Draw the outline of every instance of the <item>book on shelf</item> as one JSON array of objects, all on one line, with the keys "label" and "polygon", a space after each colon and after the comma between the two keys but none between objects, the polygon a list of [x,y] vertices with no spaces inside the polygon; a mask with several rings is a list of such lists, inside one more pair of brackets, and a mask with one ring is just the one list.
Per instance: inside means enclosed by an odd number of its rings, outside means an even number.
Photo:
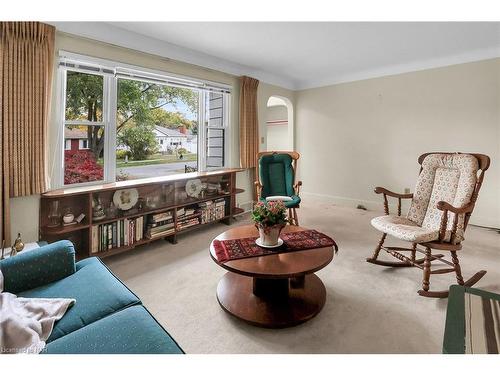
[{"label": "book on shelf", "polygon": [[195,208],[185,208],[184,214],[186,215],[184,216],[187,216],[195,214]]},{"label": "book on shelf", "polygon": [[200,224],[200,221],[198,217],[196,217],[191,219],[185,220],[178,222],[177,227],[178,230],[180,230],[196,225]]},{"label": "book on shelf", "polygon": [[173,226],[171,229],[167,229],[163,231],[155,233],[148,233],[147,236],[150,239],[154,239],[170,235],[175,233],[175,229]]},{"label": "book on shelf", "polygon": [[171,211],[167,211],[167,212],[158,213],[158,214],[149,215],[148,219],[148,223],[149,222],[153,223],[162,221],[169,220],[173,219],[173,215]]},{"label": "book on shelf", "polygon": [[208,201],[199,203],[199,206],[201,214],[201,222],[202,224],[222,219],[226,216],[226,198],[219,198],[212,201]]},{"label": "book on shelf", "polygon": [[168,211],[156,214],[152,214],[148,215],[146,219],[145,232],[145,236],[150,239],[158,238],[164,236],[175,233],[175,225],[173,215],[173,211],[170,210]]},{"label": "book on shelf", "polygon": [[132,219],[124,219],[104,224],[93,225],[91,231],[91,253],[105,252],[111,249],[131,245],[144,239],[144,226],[145,220],[143,216]]}]

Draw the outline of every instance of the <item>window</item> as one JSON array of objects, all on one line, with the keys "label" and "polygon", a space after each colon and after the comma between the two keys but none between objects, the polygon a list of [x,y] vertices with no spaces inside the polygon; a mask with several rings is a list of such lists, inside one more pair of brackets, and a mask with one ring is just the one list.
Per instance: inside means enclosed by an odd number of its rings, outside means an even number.
[{"label": "window", "polygon": [[79,147],[80,151],[82,149],[88,149],[88,140],[86,139],[84,139],[79,141]]},{"label": "window", "polygon": [[67,71],[65,75],[64,136],[66,140],[63,162],[64,174],[64,185],[104,181],[104,153],[105,145],[103,113],[104,83],[103,76],[73,71]]},{"label": "window", "polygon": [[225,119],[224,113],[225,111],[225,102],[222,94],[209,92],[205,97],[206,103],[206,158],[207,156],[206,164],[207,168],[219,168],[224,166],[225,162]]},{"label": "window", "polygon": [[61,119],[64,130],[64,138],[60,161],[61,167],[56,178],[58,186],[110,182],[182,173],[189,167],[202,171],[227,166],[228,130],[230,88],[224,85],[181,77],[174,77],[133,67],[123,67],[116,63],[62,52],[59,72],[62,108]]},{"label": "window", "polygon": [[[179,136],[183,131],[187,134],[197,134],[200,90],[178,87],[165,84],[159,84],[144,80],[118,78],[117,118],[116,122],[117,144],[128,151],[130,158],[126,164],[122,158],[116,157],[116,180],[145,178],[180,173],[184,173],[186,165],[198,169],[198,151],[196,147],[189,151],[180,149],[181,144]],[[166,148],[161,147],[164,143],[161,134],[169,137]]]}]

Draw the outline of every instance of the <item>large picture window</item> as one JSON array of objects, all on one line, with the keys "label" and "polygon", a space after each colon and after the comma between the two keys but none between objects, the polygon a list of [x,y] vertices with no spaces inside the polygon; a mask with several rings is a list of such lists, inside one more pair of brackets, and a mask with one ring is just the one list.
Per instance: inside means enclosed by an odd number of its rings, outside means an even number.
[{"label": "large picture window", "polygon": [[60,64],[61,94],[62,122],[64,138],[61,142],[61,173],[55,180],[59,186],[99,183],[155,177],[228,166],[228,131],[230,88],[199,81],[153,73],[130,68],[115,67],[109,62],[101,66],[91,60],[73,61],[63,57]]},{"label": "large picture window", "polygon": [[186,169],[198,169],[198,141],[199,104],[200,90],[163,85],[138,80],[118,79],[118,92],[116,130],[117,135],[116,180],[144,178],[179,173],[184,173]]}]

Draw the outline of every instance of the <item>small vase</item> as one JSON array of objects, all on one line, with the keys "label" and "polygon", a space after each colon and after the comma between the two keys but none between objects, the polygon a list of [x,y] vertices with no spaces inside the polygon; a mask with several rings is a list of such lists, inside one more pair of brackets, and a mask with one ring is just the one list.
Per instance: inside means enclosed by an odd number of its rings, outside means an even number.
[{"label": "small vase", "polygon": [[265,226],[261,224],[256,224],[256,226],[259,231],[259,235],[261,244],[265,246],[276,246],[278,243],[279,236],[282,230],[285,226],[285,224],[278,224],[271,226]]},{"label": "small vase", "polygon": [[74,218],[74,214],[72,213],[70,208],[67,208],[63,217],[63,220],[64,224],[69,224],[73,222]]},{"label": "small vase", "polygon": [[50,211],[48,217],[48,222],[47,226],[50,227],[56,227],[60,225],[61,223],[61,215],[59,211],[59,201],[55,200],[51,202]]}]

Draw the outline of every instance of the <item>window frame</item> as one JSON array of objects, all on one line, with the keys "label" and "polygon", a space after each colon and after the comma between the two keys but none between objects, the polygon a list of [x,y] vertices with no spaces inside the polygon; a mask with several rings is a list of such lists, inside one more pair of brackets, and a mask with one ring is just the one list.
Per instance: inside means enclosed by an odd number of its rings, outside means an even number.
[{"label": "window frame", "polygon": [[[63,188],[89,186],[108,183],[115,181],[114,174],[116,154],[110,150],[111,140],[116,137],[116,132],[111,129],[116,127],[115,122],[115,116],[111,116],[114,107],[116,112],[116,102],[110,94],[114,85],[112,77],[108,74],[99,73],[89,70],[76,67],[69,67],[58,65],[58,82],[57,87],[59,91],[58,100],[58,107],[60,110],[57,117],[57,121],[60,131],[60,136],[57,143],[57,147],[58,153],[56,159],[57,166],[54,173],[55,188]],[[93,126],[98,126],[103,127],[104,133],[104,151],[103,149],[104,170],[103,179],[99,180],[79,183],[65,184],[64,180],[65,170],[64,160],[65,152],[65,128],[72,125]],[[69,71],[103,76],[102,121],[72,120],[66,120],[66,95],[67,73]],[[92,63],[82,62],[91,67]],[[61,141],[64,147],[60,147],[60,143]]]},{"label": "window frame", "polygon": [[[191,88],[198,91],[199,97],[198,111],[197,158],[198,170],[203,171],[226,168],[230,165],[231,147],[230,105],[232,101],[232,86],[207,80],[203,80],[116,62],[67,52],[60,51],[57,72],[57,90],[56,103],[59,110],[56,116],[59,134],[56,146],[57,155],[55,159],[56,166],[52,178],[52,189],[98,185],[116,182],[116,148],[117,144],[116,123],[116,117],[118,93],[118,79],[129,79],[117,74],[118,71],[147,76],[171,82],[177,80],[180,84],[189,83],[220,87],[224,104],[224,116],[223,121],[224,137],[224,162],[222,167],[206,168],[207,155],[206,140],[207,127],[205,121],[204,104],[201,99],[209,92],[210,88]],[[64,133],[67,125],[78,125],[103,126],[104,132],[104,149],[103,153],[104,165],[104,180],[70,184],[64,184],[64,162],[65,142]],[[66,87],[68,70],[88,74],[99,75],[103,77],[103,110],[101,122],[75,121],[66,121],[65,115],[66,111]],[[175,86],[175,84],[156,82],[154,83]],[[92,70],[83,69],[78,66],[92,67]],[[135,179],[139,184],[142,179]]]}]

